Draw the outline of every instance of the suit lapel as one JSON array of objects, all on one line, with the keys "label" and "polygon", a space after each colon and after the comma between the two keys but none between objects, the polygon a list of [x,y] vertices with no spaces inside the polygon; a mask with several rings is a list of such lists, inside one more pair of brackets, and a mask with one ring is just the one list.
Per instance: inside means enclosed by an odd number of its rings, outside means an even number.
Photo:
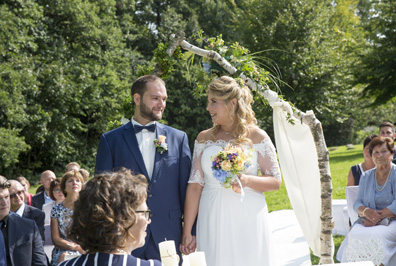
[{"label": "suit lapel", "polygon": [[17,229],[16,223],[17,223],[12,216],[13,215],[18,215],[16,214],[11,214],[10,212],[9,216],[8,227],[8,239],[9,253],[12,254],[17,240],[17,233],[16,229]]},{"label": "suit lapel", "polygon": [[30,209],[28,208],[26,204],[25,203],[24,210],[22,216],[22,217],[27,218],[29,218]]},{"label": "suit lapel", "polygon": [[[156,179],[158,176],[160,168],[161,170],[162,158],[167,155],[168,151],[166,151],[162,154],[160,154],[155,148],[155,158],[153,172],[152,176],[152,180]],[[158,139],[158,136],[161,135],[167,137],[167,132],[164,126],[164,125],[161,124],[157,122],[156,138]],[[165,142],[167,143],[168,141],[166,138]]]},{"label": "suit lapel", "polygon": [[138,168],[139,172],[143,174],[147,177],[148,177],[147,169],[146,169],[142,155],[140,150],[139,147],[135,133],[131,122],[129,122],[125,127],[124,129],[123,136],[131,152],[132,161],[133,160],[134,160]]}]

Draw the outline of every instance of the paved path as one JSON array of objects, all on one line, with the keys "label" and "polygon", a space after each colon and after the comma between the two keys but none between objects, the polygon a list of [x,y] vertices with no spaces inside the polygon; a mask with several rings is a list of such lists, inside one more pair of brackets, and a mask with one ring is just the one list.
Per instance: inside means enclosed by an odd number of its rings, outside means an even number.
[{"label": "paved path", "polygon": [[311,266],[310,252],[309,247],[304,237],[293,210],[280,210],[278,211],[274,211],[269,214],[271,226],[273,233],[274,252],[275,250],[277,261],[277,266]]}]

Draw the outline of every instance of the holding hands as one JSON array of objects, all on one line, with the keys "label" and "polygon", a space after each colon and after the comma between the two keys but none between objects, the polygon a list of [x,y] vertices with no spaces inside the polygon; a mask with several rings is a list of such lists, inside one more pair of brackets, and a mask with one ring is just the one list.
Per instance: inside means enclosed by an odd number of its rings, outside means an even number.
[{"label": "holding hands", "polygon": [[187,255],[194,252],[196,249],[196,236],[194,236],[190,234],[183,234],[182,240],[180,245],[179,248],[182,253],[186,255]]}]

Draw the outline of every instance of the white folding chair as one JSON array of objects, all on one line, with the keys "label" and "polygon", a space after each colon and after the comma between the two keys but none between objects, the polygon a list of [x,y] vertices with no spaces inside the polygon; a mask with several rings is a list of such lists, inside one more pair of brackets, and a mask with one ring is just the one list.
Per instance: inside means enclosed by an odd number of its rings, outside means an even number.
[{"label": "white folding chair", "polygon": [[359,186],[347,186],[345,191],[347,203],[348,213],[352,226],[354,223],[359,217],[358,218],[358,213],[354,211],[353,206],[357,196]]}]

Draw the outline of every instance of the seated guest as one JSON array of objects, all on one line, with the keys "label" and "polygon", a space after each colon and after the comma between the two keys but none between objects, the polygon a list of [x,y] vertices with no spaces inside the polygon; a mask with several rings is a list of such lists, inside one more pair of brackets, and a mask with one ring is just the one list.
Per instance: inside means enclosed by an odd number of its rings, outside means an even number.
[{"label": "seated guest", "polygon": [[10,196],[9,189],[11,185],[5,177],[0,176],[0,265],[6,265],[23,266],[27,265],[36,266],[47,266],[47,262],[41,237],[36,224],[33,220],[22,218],[17,215],[10,212]]},{"label": "seated guest", "polygon": [[89,180],[75,205],[75,210],[73,216],[73,221],[70,228],[68,236],[76,243],[80,244],[83,249],[88,253],[61,263],[60,266],[72,265],[79,266],[83,265],[90,266],[96,265],[100,266],[104,265],[119,266],[123,265],[128,266],[132,266],[139,265],[144,266],[148,265],[157,266],[162,265],[160,261],[154,260],[145,260],[137,258],[130,254],[133,250],[145,244],[146,229],[150,221],[151,214],[146,204],[147,191],[148,183],[143,175],[132,175],[129,170],[122,169],[121,171],[113,173],[102,173]]},{"label": "seated guest", "polygon": [[337,259],[342,262],[371,261],[376,265],[396,265],[396,180],[396,165],[392,164],[393,154],[395,153],[393,140],[387,137],[376,137],[369,143],[369,152],[372,157],[376,167],[363,173],[361,177],[357,198],[354,204],[354,210],[359,214],[359,218],[355,223],[342,244],[337,254]]},{"label": "seated guest", "polygon": [[43,188],[44,189],[40,192],[36,192],[37,194],[33,196],[32,201],[32,206],[33,206],[41,210],[43,205],[49,203],[53,201],[49,196],[49,191],[51,182],[56,178],[55,174],[51,171],[47,170],[42,173],[40,178],[40,182]]},{"label": "seated guest", "polygon": [[364,162],[356,165],[352,166],[349,172],[348,177],[347,186],[358,186],[362,173],[375,167],[375,165],[369,152],[369,144],[373,138],[377,136],[378,135],[371,135],[367,137],[366,138],[363,143],[363,150]]},{"label": "seated guest", "polygon": [[52,259],[51,264],[54,266],[58,264],[59,257],[66,251],[70,254],[79,254],[84,252],[79,245],[74,243],[66,238],[66,230],[70,224],[72,220],[74,205],[75,201],[79,198],[79,194],[82,188],[83,183],[83,179],[81,175],[78,171],[72,170],[65,173],[61,180],[60,186],[63,193],[65,197],[64,201],[57,204],[52,208],[51,213],[51,231],[52,241],[55,247],[52,252]]},{"label": "seated guest", "polygon": [[[393,141],[395,138],[395,127],[393,123],[387,122],[382,122],[379,126],[379,136],[386,137],[388,137],[392,139]],[[396,163],[396,152],[393,157],[393,163]]]},{"label": "seated guest", "polygon": [[66,165],[65,172],[65,173],[70,171],[73,170],[79,171],[80,169],[80,165],[76,162],[70,162],[70,163]]},{"label": "seated guest", "polygon": [[17,177],[16,180],[20,182],[24,188],[25,192],[25,203],[30,206],[32,205],[32,200],[33,194],[29,193],[30,184],[28,180],[25,177],[21,176],[19,177]]},{"label": "seated guest", "polygon": [[25,204],[24,199],[25,195],[23,186],[16,180],[9,180],[10,185],[11,185],[9,189],[11,206],[10,207],[11,211],[22,217],[33,220],[36,222],[38,228],[43,241],[45,240],[44,227],[44,222],[45,216],[44,212],[34,207]]},{"label": "seated guest", "polygon": [[57,178],[51,182],[49,194],[51,199],[54,201],[43,205],[43,210],[45,214],[45,225],[50,224],[50,214],[53,207],[57,204],[61,202],[65,199],[65,197],[60,187],[61,182],[61,178]]}]

